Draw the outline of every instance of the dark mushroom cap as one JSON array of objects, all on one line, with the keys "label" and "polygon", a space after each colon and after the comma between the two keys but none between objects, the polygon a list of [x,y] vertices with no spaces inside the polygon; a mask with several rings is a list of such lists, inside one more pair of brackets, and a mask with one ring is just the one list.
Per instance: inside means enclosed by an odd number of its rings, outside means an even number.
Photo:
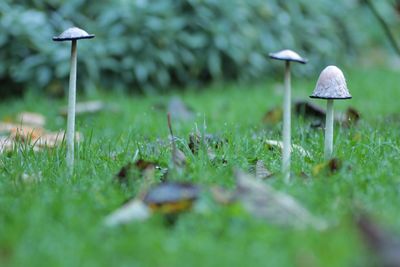
[{"label": "dark mushroom cap", "polygon": [[285,49],[287,50],[282,50],[274,53],[270,53],[269,56],[270,58],[279,60],[290,61],[298,62],[304,64],[308,61],[307,60],[303,58],[295,52],[291,50]]},{"label": "dark mushroom cap", "polygon": [[171,182],[167,182],[158,185],[148,191],[143,200],[147,205],[160,205],[172,203],[176,203],[182,201],[193,201],[198,198],[200,190],[198,186],[188,183]]},{"label": "dark mushroom cap", "polygon": [[52,38],[54,42],[55,41],[69,41],[83,39],[90,39],[95,37],[95,35],[93,34],[89,34],[85,31],[81,29],[76,27],[73,27],[66,30],[58,36]]},{"label": "dark mushroom cap", "polygon": [[345,78],[342,72],[338,67],[334,66],[327,66],[321,73],[319,77],[314,91],[310,97],[312,98],[327,99],[348,99],[352,98],[348,90]]}]

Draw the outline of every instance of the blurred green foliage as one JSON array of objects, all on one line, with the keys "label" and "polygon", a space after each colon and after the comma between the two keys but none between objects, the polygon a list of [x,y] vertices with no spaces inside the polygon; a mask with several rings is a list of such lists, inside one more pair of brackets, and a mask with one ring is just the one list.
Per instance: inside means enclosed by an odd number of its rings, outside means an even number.
[{"label": "blurred green foliage", "polygon": [[[80,90],[89,90],[96,87],[128,91],[160,91],[172,86],[193,85],[214,80],[252,79],[262,77],[281,65],[268,61],[267,53],[286,48],[294,49],[311,61],[301,71],[307,72],[328,63],[335,63],[350,55],[355,55],[358,48],[367,43],[371,35],[365,23],[374,19],[359,1],[303,0],[291,1],[267,0],[105,0],[94,2],[79,0],[1,0],[0,5],[0,80],[2,92],[32,88],[58,93],[68,80],[70,44],[66,43],[53,43],[51,37],[74,25],[97,35],[94,40],[83,40],[78,43],[78,81]],[[389,1],[377,1],[385,4]]]}]

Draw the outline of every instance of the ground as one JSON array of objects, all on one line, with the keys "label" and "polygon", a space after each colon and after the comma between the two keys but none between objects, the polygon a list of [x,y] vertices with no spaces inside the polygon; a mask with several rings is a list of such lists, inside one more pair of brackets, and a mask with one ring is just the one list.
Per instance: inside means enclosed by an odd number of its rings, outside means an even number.
[{"label": "ground", "polygon": [[[398,131],[400,124],[398,72],[392,70],[375,68],[354,70],[346,69],[345,73],[353,100],[335,101],[335,109],[340,112],[351,106],[360,111],[362,117],[358,125],[349,129],[335,127],[334,154],[343,161],[344,167],[337,173],[329,176],[323,173],[312,174],[313,167],[322,162],[323,148],[323,131],[311,129],[308,122],[293,116],[292,134],[293,142],[302,146],[312,154],[311,160],[294,153],[292,159],[292,180],[288,185],[283,182],[280,175],[280,153],[270,151],[262,143],[263,139],[280,139],[280,124],[266,125],[261,122],[264,112],[282,103],[280,80],[270,79],[252,84],[214,85],[204,90],[188,90],[180,96],[195,112],[195,119],[184,122],[173,120],[175,135],[181,138],[179,144],[187,155],[188,163],[186,171],[174,179],[189,181],[200,184],[205,188],[215,185],[234,188],[233,168],[249,170],[255,159],[262,159],[276,176],[265,181],[277,189],[292,195],[315,215],[327,221],[330,227],[323,232],[310,229],[300,230],[273,225],[264,220],[256,219],[244,212],[240,205],[222,206],[213,202],[206,191],[195,209],[180,216],[174,225],[166,225],[162,216],[154,216],[150,220],[112,228],[104,226],[103,218],[137,193],[140,180],[123,187],[114,181],[114,176],[122,166],[131,161],[138,148],[142,158],[154,160],[167,167],[170,161],[169,147],[155,148],[158,139],[168,140],[166,113],[162,108],[176,92],[161,96],[119,96],[103,93],[97,96],[118,109],[77,117],[77,130],[83,133],[84,139],[78,147],[74,178],[68,179],[65,167],[65,147],[35,153],[29,148],[0,155],[0,266],[266,266],[368,266],[372,257],[354,225],[353,210],[363,209],[388,229],[399,229],[400,171],[398,167],[400,142]],[[3,101],[0,107],[0,118],[6,120],[21,111],[33,111],[45,114],[48,121],[47,128],[53,130],[64,129],[66,121],[56,113],[65,102],[36,96],[32,93],[21,100]],[[186,148],[189,133],[197,127],[201,129],[205,120],[208,133],[217,134],[228,141],[216,152],[218,157],[225,159],[226,163],[211,163],[202,155],[192,156]],[[314,87],[317,77],[301,78],[293,76],[293,99],[307,99]],[[325,101],[311,100],[324,108]],[[21,178],[25,175],[33,178],[29,183]]]}]

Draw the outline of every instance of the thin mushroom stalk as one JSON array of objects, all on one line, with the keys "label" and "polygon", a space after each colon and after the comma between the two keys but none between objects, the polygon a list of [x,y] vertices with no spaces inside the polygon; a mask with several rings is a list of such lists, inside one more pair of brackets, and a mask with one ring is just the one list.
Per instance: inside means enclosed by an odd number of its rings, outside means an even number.
[{"label": "thin mushroom stalk", "polygon": [[66,159],[66,163],[68,170],[69,177],[73,175],[74,163],[74,148],[75,126],[75,114],[76,92],[77,68],[77,41],[81,39],[90,39],[95,37],[93,34],[89,34],[85,31],[76,27],[73,27],[68,29],[58,36],[53,37],[53,41],[71,41],[71,61],[69,82],[68,103],[67,125],[66,140],[67,146]]},{"label": "thin mushroom stalk", "polygon": [[284,91],[283,112],[283,138],[282,161],[282,172],[286,181],[290,178],[290,171],[291,137],[291,83],[290,66],[290,62],[286,60],[285,70],[284,87],[285,87]]},{"label": "thin mushroom stalk", "polygon": [[326,161],[330,159],[332,157],[333,151],[333,134],[334,114],[333,103],[333,99],[328,99],[327,102],[326,120],[325,129],[325,140],[324,153],[324,157]]},{"label": "thin mushroom stalk", "polygon": [[310,97],[312,98],[323,99],[327,100],[327,109],[326,114],[325,133],[324,156],[325,161],[331,159],[333,154],[333,136],[334,116],[333,101],[335,100],[348,99],[352,98],[348,90],[345,78],[342,72],[338,67],[334,66],[327,66],[321,73],[318,79],[315,89]]},{"label": "thin mushroom stalk", "polygon": [[70,68],[69,89],[68,108],[67,123],[67,127],[66,140],[67,148],[66,157],[67,167],[69,171],[69,175],[73,175],[74,157],[74,146],[75,124],[75,114],[76,92],[76,87],[77,65],[77,41],[73,39],[71,49],[71,64]]},{"label": "thin mushroom stalk", "polygon": [[299,56],[296,52],[289,50],[282,50],[275,53],[268,54],[270,58],[278,60],[284,60],[285,62],[284,92],[283,109],[283,128],[282,133],[283,137],[282,158],[282,171],[285,181],[288,182],[290,178],[290,168],[291,146],[291,82],[290,65],[291,61],[300,63],[304,64],[308,61]]}]

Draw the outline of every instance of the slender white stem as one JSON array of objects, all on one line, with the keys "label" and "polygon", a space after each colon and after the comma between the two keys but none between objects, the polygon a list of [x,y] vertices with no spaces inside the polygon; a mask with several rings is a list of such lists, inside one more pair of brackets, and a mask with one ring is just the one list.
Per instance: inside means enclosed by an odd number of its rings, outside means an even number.
[{"label": "slender white stem", "polygon": [[333,104],[333,99],[328,99],[327,102],[326,120],[325,129],[325,139],[324,156],[325,160],[329,160],[332,156],[333,148],[333,119],[334,115]]},{"label": "slender white stem", "polygon": [[282,161],[282,173],[284,174],[284,178],[287,182],[290,178],[290,164],[291,142],[291,85],[290,66],[290,62],[286,61],[285,71],[284,86],[284,90],[283,113],[283,138]]},{"label": "slender white stem", "polygon": [[67,149],[66,158],[69,174],[71,177],[73,173],[74,163],[74,146],[75,124],[75,113],[76,91],[76,83],[77,61],[77,41],[73,39],[71,49],[71,64],[70,69],[69,92],[68,107],[67,126],[66,141],[67,145]]}]

